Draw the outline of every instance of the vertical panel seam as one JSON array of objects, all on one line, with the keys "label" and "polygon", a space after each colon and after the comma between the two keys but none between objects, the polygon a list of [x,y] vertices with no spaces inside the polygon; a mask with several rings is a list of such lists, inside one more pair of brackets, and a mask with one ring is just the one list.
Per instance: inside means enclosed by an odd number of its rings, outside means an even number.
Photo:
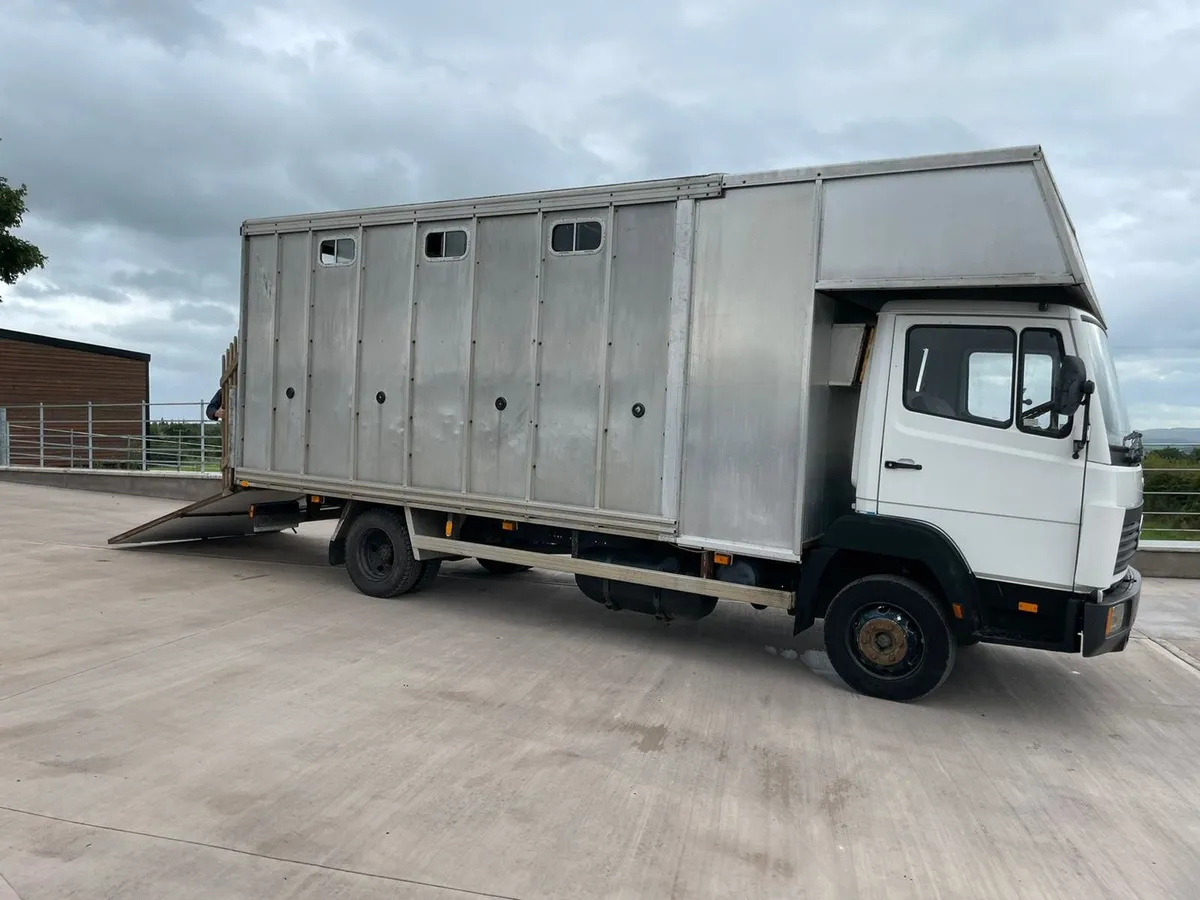
[{"label": "vertical panel seam", "polygon": [[537,456],[541,387],[540,389],[542,356],[541,347],[541,309],[544,302],[543,284],[545,277],[545,247],[546,241],[544,212],[539,208],[536,219],[537,237],[535,258],[537,262],[535,277],[533,312],[533,327],[531,344],[532,366],[528,457],[527,466],[525,500],[532,500]]},{"label": "vertical panel seam", "polygon": [[812,234],[810,238],[810,252],[811,276],[807,285],[801,286],[801,291],[806,292],[809,300],[809,318],[806,344],[801,359],[801,389],[807,393],[802,399],[797,418],[797,450],[796,483],[794,495],[792,551],[799,555],[802,551],[809,457],[808,448],[808,432],[810,424],[813,388],[812,381],[812,368],[813,346],[816,335],[816,293],[824,199],[824,181],[819,175],[814,182],[812,206]]},{"label": "vertical panel seam", "polygon": [[471,220],[469,243],[470,248],[468,277],[469,281],[469,301],[470,305],[466,323],[466,334],[468,354],[466,369],[465,399],[460,460],[460,488],[465,494],[470,488],[470,448],[474,430],[473,419],[474,378],[476,351],[476,320],[478,304],[479,230],[479,216],[474,216]]},{"label": "vertical panel seam", "polygon": [[[250,257],[251,239],[243,234],[241,241],[242,256],[239,307],[239,322],[236,330],[237,340],[237,376],[234,389],[236,393],[235,401],[224,415],[232,417],[234,426],[245,422],[244,407],[245,401],[244,380],[245,366],[243,362],[246,344],[245,331],[248,327],[249,290],[251,261]],[[243,459],[244,449],[244,428],[238,426],[236,434],[231,434],[231,446],[228,453],[230,465],[236,469]],[[205,431],[203,423],[201,428],[202,456],[205,446]],[[147,364],[147,402],[149,402],[149,373]]]},{"label": "vertical panel seam", "polygon": [[360,394],[361,386],[363,302],[366,264],[365,243],[365,228],[360,224],[357,237],[358,263],[356,270],[355,299],[355,313],[353,317],[353,335],[351,343],[351,351],[353,355],[353,371],[351,405],[349,456],[349,472],[352,480],[357,480],[359,475],[358,450],[360,423]]},{"label": "vertical panel seam", "polygon": [[605,469],[609,415],[608,391],[611,363],[612,325],[613,262],[616,250],[615,232],[616,204],[609,204],[606,217],[606,251],[604,274],[601,350],[602,358],[598,394],[598,412],[594,480],[594,507],[602,507],[605,485]]},{"label": "vertical panel seam", "polygon": [[315,293],[314,288],[316,265],[316,232],[311,230],[307,232],[308,239],[307,244],[305,298],[306,307],[304,325],[303,344],[305,355],[305,366],[303,387],[304,393],[304,414],[301,438],[304,442],[301,460],[301,474],[309,474],[309,459],[311,412],[311,396],[313,352],[313,320],[315,305]]},{"label": "vertical panel seam", "polygon": [[[661,515],[677,522],[677,533],[682,512],[683,482],[687,426],[688,382],[690,363],[690,348],[694,309],[694,267],[697,211],[699,206],[694,199],[678,200],[675,238],[673,252],[679,251],[681,256],[674,261],[672,275],[672,308],[669,313],[668,334],[667,414],[665,418],[663,459],[664,479],[660,501]],[[671,394],[673,373],[675,380],[674,409]],[[669,483],[664,480],[669,475]]]},{"label": "vertical panel seam", "polygon": [[405,372],[406,381],[404,390],[405,402],[402,412],[403,419],[402,464],[402,486],[412,486],[413,425],[414,371],[416,348],[416,321],[417,315],[416,276],[419,263],[418,251],[421,222],[415,218],[412,223],[411,248],[408,293],[408,320]]},{"label": "vertical panel seam", "polygon": [[[268,448],[267,470],[272,472],[276,470],[275,462],[277,445],[278,417],[277,410],[279,359],[280,284],[282,280],[282,262],[284,237],[276,231],[275,236],[275,260],[271,304],[272,364],[268,402],[270,410],[270,428]],[[243,364],[243,359],[239,357],[239,365]]]}]

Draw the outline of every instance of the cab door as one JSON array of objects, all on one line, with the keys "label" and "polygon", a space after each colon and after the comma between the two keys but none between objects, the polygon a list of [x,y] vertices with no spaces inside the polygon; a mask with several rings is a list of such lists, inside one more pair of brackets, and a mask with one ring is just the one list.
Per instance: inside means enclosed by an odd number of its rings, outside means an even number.
[{"label": "cab door", "polygon": [[895,323],[879,474],[878,513],[927,522],[940,528],[956,544],[977,577],[1063,589],[1073,585],[1083,493],[1084,458],[1072,459],[1072,420],[1047,411],[1062,356],[1075,351],[1066,320],[897,315]]}]

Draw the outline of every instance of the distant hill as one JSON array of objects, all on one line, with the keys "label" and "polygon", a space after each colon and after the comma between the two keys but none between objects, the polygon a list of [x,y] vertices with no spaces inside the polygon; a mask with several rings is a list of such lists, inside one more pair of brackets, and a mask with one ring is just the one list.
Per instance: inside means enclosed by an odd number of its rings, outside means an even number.
[{"label": "distant hill", "polygon": [[1168,446],[1184,449],[1200,446],[1200,428],[1179,428],[1146,429],[1143,433],[1143,444],[1147,449]]}]

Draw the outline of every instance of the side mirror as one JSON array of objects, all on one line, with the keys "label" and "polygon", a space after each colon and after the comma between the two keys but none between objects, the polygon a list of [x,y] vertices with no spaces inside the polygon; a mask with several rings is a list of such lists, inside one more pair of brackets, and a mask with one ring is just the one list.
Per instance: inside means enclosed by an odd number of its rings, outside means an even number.
[{"label": "side mirror", "polygon": [[1076,356],[1065,356],[1060,365],[1059,376],[1053,411],[1064,416],[1071,416],[1078,410],[1085,400],[1094,390],[1094,383],[1087,379],[1086,365],[1082,359]]}]

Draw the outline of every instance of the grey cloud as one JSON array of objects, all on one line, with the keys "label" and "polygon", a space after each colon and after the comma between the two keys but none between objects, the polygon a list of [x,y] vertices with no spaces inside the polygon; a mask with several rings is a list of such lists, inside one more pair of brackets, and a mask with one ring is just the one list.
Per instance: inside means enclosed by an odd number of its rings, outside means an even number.
[{"label": "grey cloud", "polygon": [[112,281],[116,286],[134,289],[167,300],[172,300],[183,297],[193,296],[204,291],[204,276],[199,272],[168,269],[142,269],[138,270],[118,272],[112,276]]},{"label": "grey cloud", "polygon": [[190,322],[209,328],[217,328],[223,335],[232,336],[238,325],[236,305],[206,302],[181,301],[172,305],[173,317],[175,321]]},{"label": "grey cloud", "polygon": [[127,31],[141,35],[173,50],[180,50],[204,41],[215,41],[222,36],[223,30],[218,21],[203,10],[202,4],[185,0],[39,0],[42,7],[55,6],[68,10],[88,26],[104,32]]},{"label": "grey cloud", "polygon": [[53,298],[68,298],[82,296],[105,304],[120,305],[128,302],[128,294],[99,282],[95,275],[75,267],[63,267],[62,271],[58,272],[53,283],[31,279],[22,283],[19,296],[33,303]]}]

